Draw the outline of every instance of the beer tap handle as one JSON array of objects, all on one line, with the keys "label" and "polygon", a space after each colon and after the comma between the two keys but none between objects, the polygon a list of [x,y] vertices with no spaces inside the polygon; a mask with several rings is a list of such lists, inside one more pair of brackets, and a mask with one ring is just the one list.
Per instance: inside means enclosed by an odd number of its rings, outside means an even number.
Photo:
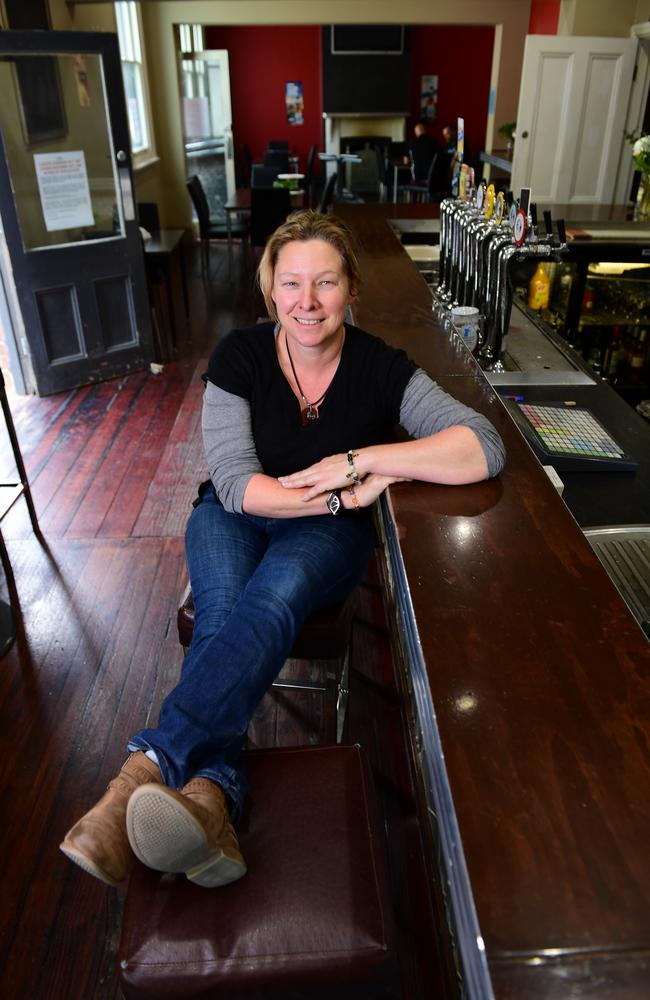
[{"label": "beer tap handle", "polygon": [[556,223],[558,235],[560,242],[560,246],[566,246],[566,236],[565,221],[562,219],[558,219]]},{"label": "beer tap handle", "polygon": [[552,241],[553,233],[552,216],[550,210],[544,210],[543,214],[545,226],[546,234],[550,242]]},{"label": "beer tap handle", "polygon": [[537,242],[537,225],[538,227],[537,208],[536,203],[531,202],[529,206],[529,210],[531,225],[530,238],[530,242]]}]

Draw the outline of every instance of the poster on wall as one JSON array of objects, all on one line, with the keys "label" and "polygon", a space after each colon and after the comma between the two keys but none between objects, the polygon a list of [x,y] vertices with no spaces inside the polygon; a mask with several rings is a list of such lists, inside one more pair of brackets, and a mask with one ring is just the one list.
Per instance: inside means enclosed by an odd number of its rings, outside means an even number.
[{"label": "poster on wall", "polygon": [[286,105],[287,121],[289,125],[302,125],[304,121],[303,87],[301,81],[287,81],[285,88],[285,101]]},{"label": "poster on wall", "polygon": [[435,122],[437,115],[438,89],[438,75],[422,75],[421,79],[420,102],[420,117],[423,122]]},{"label": "poster on wall", "polygon": [[78,227],[93,226],[94,222],[84,151],[80,150],[58,153],[34,154],[34,161],[44,221],[48,232]]}]

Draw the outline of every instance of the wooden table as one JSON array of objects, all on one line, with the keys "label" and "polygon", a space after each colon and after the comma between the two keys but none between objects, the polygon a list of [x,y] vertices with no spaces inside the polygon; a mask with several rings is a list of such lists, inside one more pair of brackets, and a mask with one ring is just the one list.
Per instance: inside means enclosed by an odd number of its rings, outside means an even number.
[{"label": "wooden table", "polygon": [[582,997],[627,1000],[647,998],[650,979],[650,753],[649,645],[574,520],[469,353],[434,324],[429,290],[384,220],[435,214],[436,205],[339,205],[337,209],[359,236],[363,284],[353,311],[355,322],[408,352],[450,393],[489,416],[503,436],[508,456],[505,472],[491,482],[455,488],[406,482],[391,487],[384,498],[381,517],[388,596],[396,625],[393,640],[400,671],[432,898],[443,936],[449,996],[459,996],[458,974],[468,996],[544,1000]]},{"label": "wooden table", "polygon": [[167,351],[170,356],[177,346],[180,323],[177,314],[177,297],[173,286],[178,280],[181,286],[185,313],[185,321],[189,320],[189,300],[183,248],[183,241],[186,235],[186,229],[162,229],[151,233],[151,239],[144,241],[145,261],[149,285],[155,285],[161,276],[165,288],[170,326],[170,333],[167,339]]}]

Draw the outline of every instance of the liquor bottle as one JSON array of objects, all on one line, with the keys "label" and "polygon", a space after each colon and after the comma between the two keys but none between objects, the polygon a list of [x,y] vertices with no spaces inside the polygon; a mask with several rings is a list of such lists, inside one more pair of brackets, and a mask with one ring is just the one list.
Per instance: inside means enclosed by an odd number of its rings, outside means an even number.
[{"label": "liquor bottle", "polygon": [[582,312],[592,312],[594,308],[595,298],[595,291],[592,283],[587,279],[582,301]]},{"label": "liquor bottle", "polygon": [[614,325],[611,330],[611,336],[606,346],[603,359],[602,374],[605,378],[612,379],[615,377],[618,367],[624,355],[624,351],[621,333],[621,329],[619,325]]},{"label": "liquor bottle", "polygon": [[641,369],[645,366],[647,346],[647,333],[646,329],[641,329],[635,338],[632,348],[629,361],[632,378],[640,377]]},{"label": "liquor bottle", "polygon": [[550,280],[544,264],[540,261],[534,274],[529,284],[528,293],[528,304],[529,308],[536,311],[540,311],[548,308],[550,289]]},{"label": "liquor bottle", "polygon": [[563,266],[556,284],[554,296],[554,307],[564,318],[568,305],[572,282],[571,270]]}]

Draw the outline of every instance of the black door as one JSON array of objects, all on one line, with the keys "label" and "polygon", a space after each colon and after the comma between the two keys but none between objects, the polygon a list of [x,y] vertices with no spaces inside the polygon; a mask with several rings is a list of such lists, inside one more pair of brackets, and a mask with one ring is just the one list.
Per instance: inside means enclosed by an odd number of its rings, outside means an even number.
[{"label": "black door", "polygon": [[0,40],[0,211],[37,388],[42,395],[145,368],[153,358],[149,308],[141,240],[136,218],[130,164],[130,145],[117,36],[105,33],[1,31]]}]

